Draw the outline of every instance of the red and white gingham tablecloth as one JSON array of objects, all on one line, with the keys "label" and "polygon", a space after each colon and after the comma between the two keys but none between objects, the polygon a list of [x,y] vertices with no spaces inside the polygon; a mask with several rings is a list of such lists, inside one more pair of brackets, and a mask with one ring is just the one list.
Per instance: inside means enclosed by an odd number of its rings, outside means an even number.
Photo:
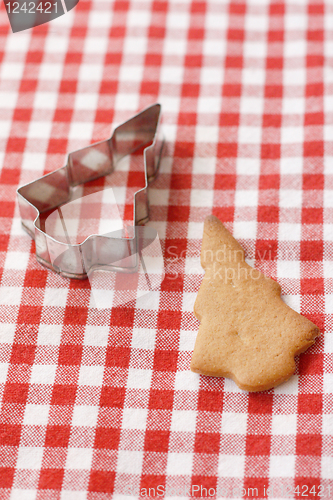
[{"label": "red and white gingham tablecloth", "polygon": [[[81,0],[71,12],[45,25],[12,34],[3,2],[0,8],[0,191],[0,500],[96,500],[136,498],[262,498],[333,499],[333,38],[333,4],[328,0]],[[157,180],[150,186],[150,226],[157,229],[163,247],[166,276],[160,288],[139,301],[100,310],[91,306],[89,281],[65,280],[36,262],[34,243],[22,229],[15,189],[65,164],[67,153],[109,137],[112,128],[155,101],[161,103],[167,147]],[[204,217],[214,213],[245,247],[249,261],[281,284],[286,302],[321,327],[322,336],[310,350],[298,358],[296,375],[276,389],[257,394],[240,391],[232,381],[196,375],[188,370],[199,323],[193,315],[193,304],[203,275],[199,259]],[[125,174],[118,183],[124,190],[122,214],[131,214],[136,175]]]}]

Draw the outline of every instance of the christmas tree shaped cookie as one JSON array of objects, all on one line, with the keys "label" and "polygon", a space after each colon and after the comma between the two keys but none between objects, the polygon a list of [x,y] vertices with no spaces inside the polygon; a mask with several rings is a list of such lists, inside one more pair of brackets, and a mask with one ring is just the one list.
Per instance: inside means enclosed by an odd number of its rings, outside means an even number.
[{"label": "christmas tree shaped cookie", "polygon": [[241,389],[249,391],[260,391],[269,389],[287,380],[295,371],[295,356],[303,352],[311,346],[319,334],[319,330],[313,323],[290,308],[282,301],[280,285],[246,263],[243,249],[215,216],[209,216],[205,220],[201,254],[201,264],[206,272],[198,293],[194,308],[194,312],[200,324],[191,363],[191,371],[205,375],[232,378]]}]

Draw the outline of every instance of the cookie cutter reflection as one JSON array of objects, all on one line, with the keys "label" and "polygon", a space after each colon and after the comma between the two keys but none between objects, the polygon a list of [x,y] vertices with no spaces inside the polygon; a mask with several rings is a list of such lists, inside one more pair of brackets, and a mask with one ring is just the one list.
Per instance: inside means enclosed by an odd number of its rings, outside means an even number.
[{"label": "cookie cutter reflection", "polygon": [[[129,245],[127,251],[127,256],[123,255],[121,259],[106,266],[98,266],[90,268],[88,275],[91,289],[91,306],[100,309],[124,305],[130,302],[138,300],[153,291],[158,290],[165,276],[164,267],[164,263],[160,240],[156,229],[148,226],[137,226],[131,229],[135,232],[136,250],[133,254],[132,249]],[[120,229],[116,234],[112,233],[112,238],[121,238],[122,232]],[[110,270],[113,268],[118,270],[118,272]]]},{"label": "cookie cutter reflection", "polygon": [[[94,239],[90,239],[88,244],[81,247],[82,266],[88,270],[87,274],[91,290],[91,306],[100,309],[123,305],[129,302],[137,300],[150,292],[159,288],[164,278],[164,263],[159,236],[156,229],[148,226],[127,226],[123,223],[112,187],[102,191],[98,191],[75,199],[51,213],[45,220],[45,226],[47,233],[59,242],[66,243],[70,246],[78,244],[92,231],[96,234],[103,233],[105,226],[112,227],[113,231],[108,233],[96,235]],[[119,244],[119,252],[108,251],[108,243],[117,240]],[[65,255],[52,255],[54,265],[59,265],[58,260],[62,260]],[[100,217],[101,206],[103,206],[102,213],[106,218]],[[107,204],[102,201],[107,198]],[[70,254],[66,253],[67,259]],[[131,245],[132,240],[135,244]]]}]

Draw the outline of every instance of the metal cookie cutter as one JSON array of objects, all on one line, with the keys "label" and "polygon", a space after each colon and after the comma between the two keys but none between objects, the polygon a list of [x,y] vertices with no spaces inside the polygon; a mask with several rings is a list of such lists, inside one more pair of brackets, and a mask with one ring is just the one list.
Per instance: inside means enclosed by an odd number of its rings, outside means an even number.
[{"label": "metal cookie cutter", "polygon": [[[149,220],[148,185],[156,176],[163,148],[164,141],[159,135],[161,108],[160,104],[153,104],[116,128],[109,139],[70,153],[65,166],[30,183],[20,187],[17,191],[20,213],[23,227],[36,242],[36,258],[41,264],[65,277],[84,279],[91,270],[102,269],[114,271],[131,272],[136,265],[135,258],[138,251],[138,227]],[[56,209],[71,201],[73,188],[112,173],[121,159],[143,148],[144,187],[134,194],[133,218],[134,228],[126,238],[122,231],[114,231],[103,234],[92,234],[79,244],[73,244],[69,241],[60,241],[47,233],[41,221],[41,215]]]}]

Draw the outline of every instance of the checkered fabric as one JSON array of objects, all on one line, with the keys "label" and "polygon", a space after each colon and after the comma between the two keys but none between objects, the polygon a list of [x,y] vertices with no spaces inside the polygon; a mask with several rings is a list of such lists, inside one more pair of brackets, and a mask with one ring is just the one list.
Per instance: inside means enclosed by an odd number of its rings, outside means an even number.
[{"label": "checkered fabric", "polygon": [[[99,500],[149,497],[186,498],[333,498],[333,60],[333,4],[328,0],[82,0],[71,12],[47,24],[13,34],[2,2],[0,9],[0,282],[0,440],[0,500]],[[114,127],[153,102],[161,102],[167,148],[157,178],[150,188],[151,226],[157,230],[162,243],[166,276],[160,288],[133,302],[103,310],[91,307],[89,282],[64,279],[36,263],[34,242],[22,231],[16,198],[16,188],[64,165],[68,152],[108,138]],[[295,377],[273,390],[252,394],[239,390],[233,381],[196,375],[188,370],[199,323],[193,315],[193,304],[203,275],[199,259],[204,217],[214,213],[245,247],[249,261],[281,284],[285,301],[319,326],[323,335],[309,351],[298,358]],[[137,175],[124,172],[116,180],[122,192],[121,216],[130,220]]]}]

